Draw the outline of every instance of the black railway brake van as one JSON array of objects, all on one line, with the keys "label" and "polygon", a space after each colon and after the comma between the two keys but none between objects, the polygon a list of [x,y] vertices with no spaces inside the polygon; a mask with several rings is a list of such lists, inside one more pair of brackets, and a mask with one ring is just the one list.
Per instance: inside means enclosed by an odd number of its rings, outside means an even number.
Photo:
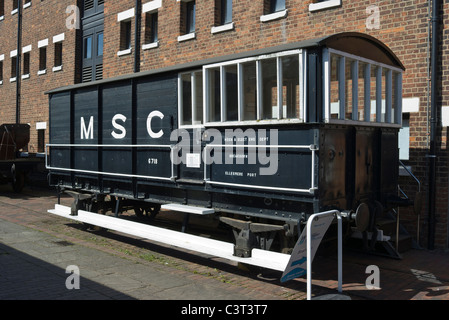
[{"label": "black railway brake van", "polygon": [[370,36],[358,33],[343,33],[312,40],[226,56],[56,89],[49,92],[50,112],[50,142],[47,146],[47,164],[50,184],[74,197],[71,214],[76,215],[78,210],[101,212],[108,207],[118,215],[119,206],[132,206],[138,215],[147,212],[154,216],[163,208],[194,214],[214,215],[235,231],[234,256],[250,258],[254,248],[289,253],[308,218],[315,213],[335,209],[344,213],[351,232],[373,232],[373,219],[397,204],[398,166],[399,161],[398,132],[402,123],[402,74],[405,68],[387,46]]}]

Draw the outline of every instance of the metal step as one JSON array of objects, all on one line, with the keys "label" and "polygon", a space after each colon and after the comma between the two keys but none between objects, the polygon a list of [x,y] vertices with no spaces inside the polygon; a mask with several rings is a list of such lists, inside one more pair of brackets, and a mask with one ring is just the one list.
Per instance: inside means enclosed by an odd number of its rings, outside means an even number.
[{"label": "metal step", "polygon": [[173,204],[165,204],[161,206],[161,209],[165,209],[175,211],[194,214],[201,215],[205,215],[212,214],[216,211],[212,208],[206,208],[193,206],[177,204],[175,203],[171,203]]}]

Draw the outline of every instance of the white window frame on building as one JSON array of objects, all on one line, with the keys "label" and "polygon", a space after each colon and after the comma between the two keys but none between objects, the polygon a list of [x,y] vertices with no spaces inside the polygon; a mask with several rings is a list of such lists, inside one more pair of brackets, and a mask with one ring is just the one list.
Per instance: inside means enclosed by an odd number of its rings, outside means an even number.
[{"label": "white window frame on building", "polygon": [[120,24],[120,45],[118,53],[117,51],[117,56],[121,56],[131,54],[132,50],[132,19],[135,15],[135,9],[131,7],[131,9],[118,13],[117,20]]},{"label": "white window frame on building", "polygon": [[48,38],[46,39],[41,40],[38,42],[39,56],[39,69],[37,74],[40,75],[46,74],[47,64],[47,52],[48,42]]},{"label": "white window frame on building", "polygon": [[62,33],[53,37],[54,51],[54,65],[52,69],[53,72],[57,72],[62,70],[63,66],[63,42],[65,39],[65,35],[66,34]]},{"label": "white window frame on building", "polygon": [[336,7],[341,6],[342,2],[341,0],[320,0],[318,1],[314,1],[314,3],[309,4],[309,11],[311,12],[318,11],[326,9],[328,9]]},{"label": "white window frame on building", "polygon": [[180,27],[180,31],[181,35],[177,37],[178,42],[181,42],[194,39],[196,38],[196,0],[176,0],[180,2],[181,7],[180,9],[182,17],[181,21],[182,23]]},{"label": "white window frame on building", "polygon": [[21,78],[24,79],[28,79],[30,76],[30,62],[31,57],[30,56],[32,48],[32,45],[28,45],[28,46],[22,48],[23,65],[22,68],[22,74]]},{"label": "white window frame on building", "polygon": [[141,50],[146,50],[159,47],[158,30],[159,19],[158,16],[158,11],[162,6],[162,0],[153,0],[142,5],[142,12],[145,16],[145,26],[144,43]]}]

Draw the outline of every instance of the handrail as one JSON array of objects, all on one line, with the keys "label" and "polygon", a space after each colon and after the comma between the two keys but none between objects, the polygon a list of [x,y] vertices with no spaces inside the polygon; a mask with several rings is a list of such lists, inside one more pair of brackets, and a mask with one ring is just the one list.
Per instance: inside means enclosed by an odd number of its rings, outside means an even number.
[{"label": "handrail", "polygon": [[[418,186],[418,193],[422,192],[421,191],[421,183],[419,179],[409,170],[401,160],[399,160],[399,164],[404,168],[409,175],[411,177],[417,182]],[[417,231],[416,240],[419,247],[420,226],[420,213],[417,213]],[[399,210],[398,208],[397,215],[397,226],[396,231],[397,229],[396,242],[396,246],[398,249],[398,245],[399,225]],[[408,200],[409,198],[400,187],[398,184],[398,189]]]},{"label": "handrail", "polygon": [[421,190],[421,183],[419,179],[411,172],[401,160],[399,160],[399,163],[406,171],[418,184],[418,192],[422,191]]}]

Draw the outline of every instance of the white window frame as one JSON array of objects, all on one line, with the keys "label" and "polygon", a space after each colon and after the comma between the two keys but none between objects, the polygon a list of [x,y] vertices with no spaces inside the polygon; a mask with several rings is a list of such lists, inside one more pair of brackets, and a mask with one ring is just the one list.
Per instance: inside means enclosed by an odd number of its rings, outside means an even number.
[{"label": "white window frame", "polygon": [[[197,115],[197,109],[196,107],[198,103],[197,99],[196,90],[196,78],[195,74],[202,73],[203,79],[204,82],[204,72],[200,69],[187,72],[182,72],[178,74],[178,128],[200,128],[204,127],[204,115],[201,123],[195,124],[194,122]],[[183,92],[182,79],[182,75],[185,75],[190,73],[191,81],[192,95],[191,100],[191,104],[192,124],[183,124]],[[204,109],[205,105],[203,100],[203,116],[204,114]],[[204,86],[202,83],[203,89],[204,91]]]},{"label": "white window frame", "polygon": [[[344,124],[348,123],[353,124],[357,123],[362,125],[400,127],[402,126],[402,78],[403,70],[399,68],[347,53],[335,49],[325,48],[323,52],[323,91],[324,123],[333,123]],[[344,71],[344,67],[346,58],[359,62],[363,62],[370,66],[374,66],[378,67],[378,73],[376,78],[376,121],[374,122],[367,120],[366,115],[371,113],[371,109],[367,110],[368,107],[371,108],[371,101],[370,96],[365,97],[365,118],[363,122],[354,116],[354,110],[358,110],[358,99],[352,99],[353,103],[353,120],[345,119],[345,102],[343,98],[339,100],[340,115],[339,119],[331,119],[331,87],[330,83],[331,79],[330,61],[331,53],[344,58],[340,60]],[[381,121],[382,103],[382,91],[377,89],[382,86],[382,69],[387,70],[386,75],[385,113],[385,121]],[[392,72],[395,71],[398,75],[395,79],[397,82],[395,86],[396,91],[394,94],[395,100],[394,123],[391,122],[392,116],[393,93],[391,89],[393,84]],[[345,87],[345,75],[340,73],[339,84],[339,95],[344,97]],[[365,83],[371,80],[369,76],[365,75]],[[366,99],[370,99],[370,103],[366,103]],[[357,90],[357,85],[352,89]]]},{"label": "white window frame", "polygon": [[[162,0],[154,0],[148,2],[144,4],[142,4],[142,13],[145,14],[149,14],[158,13],[158,11],[162,6]],[[159,42],[157,39],[157,41],[149,43],[144,43],[142,46],[142,50],[147,50],[160,47],[159,46]]]},{"label": "white window frame", "polygon": [[[307,118],[306,109],[306,66],[306,51],[302,49],[291,50],[241,59],[224,62],[203,66],[203,120],[204,126],[244,125],[259,125],[288,123],[304,123]],[[299,55],[299,118],[282,118],[282,108],[278,107],[282,104],[282,88],[279,84],[282,78],[282,71],[281,58],[287,56]],[[277,119],[262,119],[262,87],[261,60],[276,58],[277,62],[277,68],[278,112]],[[241,65],[248,62],[256,62],[256,87],[257,93],[256,120],[243,120],[243,97],[241,88],[242,78]],[[238,121],[228,121],[223,117],[226,113],[223,94],[224,90],[224,81],[223,72],[224,66],[237,65],[238,89]],[[210,108],[209,101],[208,79],[209,75],[208,70],[214,68],[220,68],[220,109],[221,117],[220,121],[208,121]]]},{"label": "white window frame", "polygon": [[326,1],[323,1],[309,4],[309,11],[312,12],[318,11],[331,8],[340,6],[341,4],[341,0],[330,0]]}]

